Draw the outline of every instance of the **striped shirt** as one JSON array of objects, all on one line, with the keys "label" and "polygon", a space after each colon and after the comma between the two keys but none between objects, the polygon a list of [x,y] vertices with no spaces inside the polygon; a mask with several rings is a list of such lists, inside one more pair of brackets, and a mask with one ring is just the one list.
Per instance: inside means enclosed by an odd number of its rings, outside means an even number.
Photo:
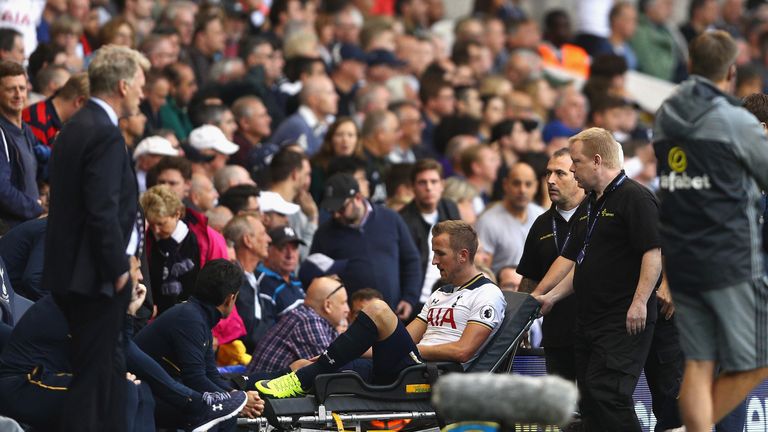
[{"label": "striped shirt", "polygon": [[52,148],[54,139],[62,127],[62,123],[52,103],[52,98],[47,99],[36,103],[24,109],[22,115],[22,120],[27,123],[35,136],[40,142],[50,148]]},{"label": "striped shirt", "polygon": [[322,353],[338,335],[332,324],[308,306],[301,304],[283,316],[266,334],[257,344],[253,354],[253,358],[248,367],[248,373],[257,372],[276,372],[287,367],[296,360],[312,358]]}]

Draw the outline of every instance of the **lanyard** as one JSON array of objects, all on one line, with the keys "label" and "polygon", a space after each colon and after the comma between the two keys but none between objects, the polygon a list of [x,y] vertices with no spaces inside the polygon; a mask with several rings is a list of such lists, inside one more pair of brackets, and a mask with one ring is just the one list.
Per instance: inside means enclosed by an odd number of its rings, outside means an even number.
[{"label": "lanyard", "polygon": [[[557,212],[556,209],[554,213],[553,213],[551,218],[552,230],[554,241],[557,253],[560,255],[562,251],[562,250],[559,245],[558,238],[556,219],[556,214]],[[570,237],[570,231],[564,243],[564,246],[568,241],[568,237]]]},{"label": "lanyard", "polygon": [[587,227],[588,227],[584,243],[576,259],[577,264],[581,264],[584,258],[592,236],[601,212],[604,207],[607,200],[607,195],[616,190],[627,178],[626,174],[623,171],[618,179],[608,191],[604,194],[602,202],[596,211],[594,218],[590,224],[592,202],[590,198],[587,204]]}]

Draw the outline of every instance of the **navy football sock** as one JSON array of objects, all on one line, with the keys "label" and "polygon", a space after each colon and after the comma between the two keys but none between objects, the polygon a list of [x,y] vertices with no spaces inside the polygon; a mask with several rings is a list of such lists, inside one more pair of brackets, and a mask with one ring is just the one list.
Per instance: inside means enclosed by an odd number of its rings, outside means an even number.
[{"label": "navy football sock", "polygon": [[296,374],[304,390],[312,387],[316,376],[321,374],[334,372],[347,363],[358,358],[368,350],[378,339],[378,330],[375,324],[368,315],[361,311],[356,319],[344,333],[340,334],[320,356],[316,362],[297,370]]}]

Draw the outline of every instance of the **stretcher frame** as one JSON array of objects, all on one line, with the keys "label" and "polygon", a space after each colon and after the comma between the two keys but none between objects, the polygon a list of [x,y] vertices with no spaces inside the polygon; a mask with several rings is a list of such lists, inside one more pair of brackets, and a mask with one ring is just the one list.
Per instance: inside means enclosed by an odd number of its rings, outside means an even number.
[{"label": "stretcher frame", "polygon": [[[430,404],[431,386],[444,373],[472,372],[510,373],[520,342],[539,314],[539,303],[528,294],[504,291],[507,306],[504,319],[499,329],[482,349],[477,358],[464,367],[457,363],[444,362],[416,365],[402,371],[396,382],[388,386],[374,386],[364,383],[356,373],[344,372],[317,376],[314,394],[302,398],[266,400],[265,416],[257,419],[239,419],[238,424],[252,430],[267,431],[271,430],[313,432],[318,431],[363,432],[365,423],[374,420],[387,421],[405,419],[417,420],[425,427],[408,430],[425,430],[436,429],[442,425],[440,416]],[[403,391],[402,398],[398,397],[398,390]],[[408,389],[416,390],[409,394]]]}]

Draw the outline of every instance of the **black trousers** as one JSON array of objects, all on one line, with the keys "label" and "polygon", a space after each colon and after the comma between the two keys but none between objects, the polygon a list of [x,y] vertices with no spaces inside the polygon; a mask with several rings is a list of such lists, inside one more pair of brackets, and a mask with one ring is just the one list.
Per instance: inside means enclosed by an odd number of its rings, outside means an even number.
[{"label": "black trousers", "polygon": [[0,405],[2,414],[41,430],[57,430],[57,424],[64,412],[63,407],[68,387],[71,383],[71,376],[67,375],[50,373],[39,368],[28,376],[24,374],[7,375],[0,378]]},{"label": "black trousers", "polygon": [[574,346],[555,347],[546,347],[544,348],[547,373],[559,376],[570,381],[576,381],[576,371],[575,350]]},{"label": "black trousers", "polygon": [[657,421],[655,432],[682,427],[682,420],[680,416],[678,405],[678,399],[684,366],[684,358],[680,345],[674,316],[669,320],[664,319],[663,314],[659,311],[659,316],[654,330],[652,344],[644,367],[646,379],[652,396],[652,409]]},{"label": "black trousers", "polygon": [[[18,421],[31,426],[37,431],[75,430],[61,428],[60,424],[62,417],[78,416],[65,410],[69,387],[73,378],[70,374],[46,371],[39,367],[29,374],[6,375],[0,378],[0,412]],[[146,383],[135,385],[128,382],[124,376],[123,380],[126,384],[126,401],[121,410],[125,414],[126,422],[122,427],[131,432],[143,432],[155,430],[154,414],[155,404],[150,388]],[[115,425],[107,430],[119,429]]]},{"label": "black trousers", "polygon": [[633,336],[628,335],[625,328],[615,325],[608,327],[603,325],[592,328],[577,328],[575,345],[577,380],[581,398],[580,404],[583,431],[588,432],[620,431],[625,432],[641,432],[641,427],[635,413],[632,396],[649,351],[654,331],[654,322],[649,322],[641,334]]},{"label": "black trousers", "polygon": [[56,300],[67,319],[71,336],[71,361],[73,377],[64,406],[64,412],[77,414],[61,416],[60,430],[88,432],[110,431],[123,432],[126,424],[125,414],[127,385],[125,356],[124,352],[125,340],[123,326],[127,308],[131,295],[130,281],[121,291],[110,298],[105,296],[92,297],[71,293],[56,296]]}]

